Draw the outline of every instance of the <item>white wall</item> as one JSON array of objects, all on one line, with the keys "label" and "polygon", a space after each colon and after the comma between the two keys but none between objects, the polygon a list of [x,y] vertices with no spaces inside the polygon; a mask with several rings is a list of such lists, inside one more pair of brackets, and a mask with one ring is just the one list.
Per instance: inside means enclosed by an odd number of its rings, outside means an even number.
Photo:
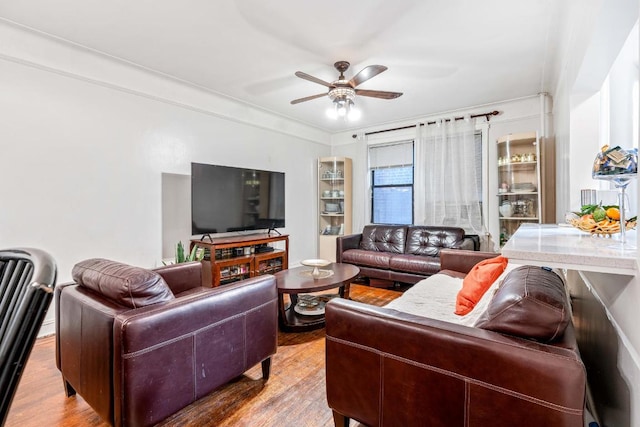
[{"label": "white wall", "polygon": [[580,189],[602,189],[601,182],[592,179],[592,166],[596,155],[600,150],[601,145],[599,140],[600,124],[598,119],[600,112],[600,93],[590,94],[573,95],[571,99],[570,137],[572,142],[578,142],[580,149],[572,149],[568,160],[571,173],[569,197],[569,211],[579,211],[581,206],[580,195]]},{"label": "white wall", "polygon": [[[58,263],[60,283],[70,280],[72,266],[80,260],[93,257],[105,257],[140,266],[153,267],[159,265],[162,257],[162,203],[163,175],[189,175],[191,161],[281,171],[286,173],[286,233],[290,234],[290,263],[316,256],[315,208],[316,158],[330,154],[329,136],[317,130],[144,70],[0,21],[0,135],[0,172],[3,184],[0,188],[0,241],[3,247],[38,247],[51,253]],[[51,309],[42,331],[53,331]],[[181,237],[186,242],[188,234]]]},{"label": "white wall", "polygon": [[[599,128],[599,98],[597,94],[626,38],[638,17],[639,0],[591,0],[568,2],[565,16],[563,55],[562,71],[554,95],[554,111],[557,151],[557,210],[561,213],[578,203],[578,188],[596,188],[590,176],[591,166],[596,153],[603,141],[598,141],[598,136],[602,134]],[[631,426],[640,426],[640,324],[638,320],[637,307],[640,300],[640,280],[638,276],[630,277],[606,274],[588,274],[593,291],[601,301],[619,336],[618,368],[625,379],[629,388],[632,408]]]}]

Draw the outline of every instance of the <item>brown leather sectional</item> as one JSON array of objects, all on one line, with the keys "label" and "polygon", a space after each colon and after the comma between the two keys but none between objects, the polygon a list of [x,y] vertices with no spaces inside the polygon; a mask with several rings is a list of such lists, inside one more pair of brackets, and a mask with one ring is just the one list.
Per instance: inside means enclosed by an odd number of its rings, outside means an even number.
[{"label": "brown leather sectional", "polygon": [[[342,299],[335,299],[326,305],[326,380],[328,405],[333,409],[335,426],[346,427],[352,418],[368,426],[533,426],[582,427],[586,380],[586,373],[579,354],[570,315],[570,305],[561,279],[554,273],[535,267],[526,266],[509,273],[474,328]],[[466,251],[442,250],[442,274],[460,275],[466,273],[476,260],[464,261]]]},{"label": "brown leather sectional", "polygon": [[94,259],[77,264],[73,271],[74,282],[58,286],[55,291],[56,313],[56,361],[63,378],[67,396],[79,393],[105,421],[116,426],[151,426],[166,418],[257,364],[262,363],[263,380],[269,379],[270,359],[277,349],[277,291],[275,277],[265,275],[217,288],[202,288],[202,263],[187,263],[164,267],[151,271],[106,260]]},{"label": "brown leather sectional", "polygon": [[337,262],[353,264],[360,268],[360,276],[365,277],[413,284],[441,270],[439,251],[444,248],[454,249],[479,250],[479,243],[475,237],[466,236],[463,229],[455,227],[433,226],[379,225],[368,225],[363,228],[363,233],[337,237],[336,258]]}]

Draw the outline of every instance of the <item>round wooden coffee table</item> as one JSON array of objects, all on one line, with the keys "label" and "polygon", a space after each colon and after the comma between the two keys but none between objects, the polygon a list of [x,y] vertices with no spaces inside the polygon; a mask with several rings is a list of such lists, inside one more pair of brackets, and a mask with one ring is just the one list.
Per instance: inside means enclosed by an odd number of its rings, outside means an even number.
[{"label": "round wooden coffee table", "polygon": [[[299,294],[305,294],[337,288],[340,297],[349,299],[350,282],[359,274],[359,268],[349,264],[333,263],[320,269],[330,271],[331,276],[315,279],[311,275],[312,267],[297,267],[280,271],[275,274],[278,290],[279,321],[282,329],[286,331],[306,331],[324,327],[324,311],[317,314],[303,314],[296,311],[296,306],[299,301]],[[287,307],[284,301],[284,294],[288,294],[292,301]]]}]

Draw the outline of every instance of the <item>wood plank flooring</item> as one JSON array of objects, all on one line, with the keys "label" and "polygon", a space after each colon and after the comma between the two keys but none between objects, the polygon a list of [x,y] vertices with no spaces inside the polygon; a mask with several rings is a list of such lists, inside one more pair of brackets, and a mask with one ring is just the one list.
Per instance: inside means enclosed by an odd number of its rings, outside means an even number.
[{"label": "wood plank flooring", "polygon": [[[332,414],[326,403],[324,374],[325,354],[325,333],[323,328],[315,331],[300,333],[279,333],[277,353],[272,360],[271,377],[266,383],[262,381],[260,365],[256,366],[234,381],[224,386],[163,421],[160,426],[230,426],[333,427]],[[55,365],[55,337],[46,337],[38,340],[27,364],[6,423],[6,427],[36,427],[107,426],[80,396],[65,398],[61,376]],[[380,306],[400,296],[402,292],[352,284],[351,289],[351,299]]]}]

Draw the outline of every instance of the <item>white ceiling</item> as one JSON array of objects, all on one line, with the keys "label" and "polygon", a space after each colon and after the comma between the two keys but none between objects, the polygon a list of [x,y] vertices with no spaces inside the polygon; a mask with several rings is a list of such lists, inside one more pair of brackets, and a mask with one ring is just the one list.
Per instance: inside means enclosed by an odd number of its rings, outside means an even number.
[{"label": "white ceiling", "polygon": [[[560,0],[445,0],[322,0],[231,0],[223,1],[201,0],[5,0],[0,3],[0,17],[160,72],[330,132],[334,132],[423,116],[487,103],[533,95],[542,91],[552,91],[555,83],[553,74]],[[404,92],[395,101],[358,97],[355,102],[364,114],[358,124],[329,120],[324,114],[331,101],[324,97],[295,105],[290,100],[328,91],[325,87],[293,76],[295,71],[303,71],[331,83],[338,75],[332,64],[339,60],[350,61],[351,67],[345,74],[348,79],[368,64],[387,65],[387,71],[362,84],[359,88]]]}]

